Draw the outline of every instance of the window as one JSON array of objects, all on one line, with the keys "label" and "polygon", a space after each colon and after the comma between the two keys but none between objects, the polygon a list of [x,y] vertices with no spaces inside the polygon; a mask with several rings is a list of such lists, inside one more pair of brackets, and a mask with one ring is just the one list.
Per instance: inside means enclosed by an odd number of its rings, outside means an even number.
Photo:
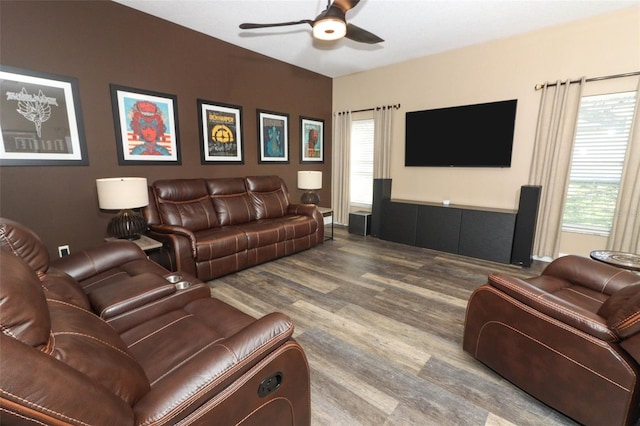
[{"label": "window", "polygon": [[634,111],[636,92],[626,92],[611,94],[587,96],[582,98],[580,106],[568,187],[563,217],[563,231],[583,233],[606,236],[610,234],[613,222],[619,187]]},{"label": "window", "polygon": [[373,196],[373,171],[374,119],[352,120],[351,131],[350,170],[350,204],[357,207],[370,208],[372,204]]}]

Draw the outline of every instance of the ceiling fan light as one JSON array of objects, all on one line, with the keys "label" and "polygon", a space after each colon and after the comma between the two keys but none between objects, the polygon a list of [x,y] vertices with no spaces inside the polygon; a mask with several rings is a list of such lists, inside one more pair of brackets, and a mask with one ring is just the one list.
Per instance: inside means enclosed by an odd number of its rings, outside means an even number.
[{"label": "ceiling fan light", "polygon": [[345,21],[337,18],[330,17],[326,17],[315,22],[313,26],[313,37],[320,40],[336,40],[345,36],[346,32],[346,25]]}]

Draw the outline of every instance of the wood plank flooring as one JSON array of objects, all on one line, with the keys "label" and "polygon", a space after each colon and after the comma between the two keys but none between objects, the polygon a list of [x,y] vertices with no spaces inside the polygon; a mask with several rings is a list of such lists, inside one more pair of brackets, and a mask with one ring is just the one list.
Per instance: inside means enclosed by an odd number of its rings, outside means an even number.
[{"label": "wood plank flooring", "polygon": [[500,377],[463,351],[461,346],[466,303],[473,290],[485,283],[488,273],[500,271],[523,277],[537,274],[545,265],[536,263],[530,268],[521,268],[418,248],[350,234],[342,227],[336,227],[334,240],[301,253],[273,261],[209,282],[214,296],[256,317],[275,311],[287,313],[297,326],[294,336],[304,349],[311,365],[312,425],[575,425],[573,421],[539,402]]}]

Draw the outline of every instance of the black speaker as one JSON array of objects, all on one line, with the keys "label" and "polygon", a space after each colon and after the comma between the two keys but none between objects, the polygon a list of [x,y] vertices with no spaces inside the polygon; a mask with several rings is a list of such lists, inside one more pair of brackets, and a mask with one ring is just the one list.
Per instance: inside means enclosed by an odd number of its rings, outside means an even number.
[{"label": "black speaker", "polygon": [[366,236],[370,234],[371,226],[371,213],[363,211],[357,211],[349,214],[349,219],[348,232],[359,235]]},{"label": "black speaker", "polygon": [[529,267],[532,262],[532,253],[539,205],[541,193],[541,186],[525,185],[521,187],[519,205],[516,220],[511,257],[511,263]]},{"label": "black speaker", "polygon": [[383,217],[382,216],[382,209],[383,201],[391,199],[391,187],[392,179],[381,179],[377,178],[373,180],[373,196],[371,224],[371,235],[377,237],[381,236],[380,235]]}]

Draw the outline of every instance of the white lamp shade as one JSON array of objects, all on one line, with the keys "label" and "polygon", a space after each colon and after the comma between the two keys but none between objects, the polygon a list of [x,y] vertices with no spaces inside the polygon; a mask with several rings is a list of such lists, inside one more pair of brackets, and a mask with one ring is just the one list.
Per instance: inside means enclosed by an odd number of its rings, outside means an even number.
[{"label": "white lamp shade", "polygon": [[148,205],[148,198],[147,179],[136,177],[120,177],[116,178],[102,178],[96,180],[99,208],[107,210],[112,210],[129,209],[143,207]]},{"label": "white lamp shade", "polygon": [[322,171],[298,171],[297,180],[299,189],[311,190],[322,189]]}]

